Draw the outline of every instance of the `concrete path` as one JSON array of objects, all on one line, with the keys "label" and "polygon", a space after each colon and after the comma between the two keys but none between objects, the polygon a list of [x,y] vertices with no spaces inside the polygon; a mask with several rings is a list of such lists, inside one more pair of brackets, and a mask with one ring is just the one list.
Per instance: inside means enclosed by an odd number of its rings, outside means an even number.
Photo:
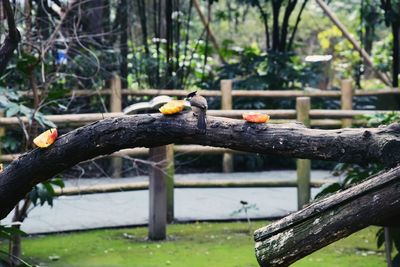
[{"label": "concrete path", "polygon": [[[42,233],[110,227],[148,224],[148,190],[138,191],[99,194],[76,196],[62,196],[55,200],[53,208],[47,206],[34,208],[29,214],[21,229],[28,233]],[[178,221],[209,220],[220,220],[245,218],[245,214],[232,214],[241,207],[240,201],[243,200],[256,205],[256,209],[249,210],[249,217],[254,218],[267,218],[283,216],[297,209],[297,188],[207,188],[205,189],[175,189],[175,216]],[[224,174],[214,173],[176,175],[176,180],[215,180],[234,179],[245,180],[295,179],[296,171],[271,171],[269,172],[241,173]],[[66,186],[76,186],[123,182],[146,181],[148,177],[141,176],[133,178],[113,179],[110,178],[70,180],[66,181]],[[312,171],[312,180],[332,179],[328,171]],[[10,215],[2,223],[8,223],[12,220]],[[319,189],[312,189],[313,197]]]}]

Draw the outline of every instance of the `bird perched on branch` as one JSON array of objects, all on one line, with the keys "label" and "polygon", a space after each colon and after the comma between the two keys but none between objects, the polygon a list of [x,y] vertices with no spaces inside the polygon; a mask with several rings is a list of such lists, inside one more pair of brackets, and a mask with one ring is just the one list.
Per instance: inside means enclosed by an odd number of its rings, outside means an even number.
[{"label": "bird perched on branch", "polygon": [[198,117],[197,127],[201,130],[205,132],[206,128],[206,112],[208,107],[207,102],[207,100],[203,97],[199,95],[197,95],[197,91],[195,91],[187,95],[187,99],[190,103],[192,110],[194,113],[194,115]]}]

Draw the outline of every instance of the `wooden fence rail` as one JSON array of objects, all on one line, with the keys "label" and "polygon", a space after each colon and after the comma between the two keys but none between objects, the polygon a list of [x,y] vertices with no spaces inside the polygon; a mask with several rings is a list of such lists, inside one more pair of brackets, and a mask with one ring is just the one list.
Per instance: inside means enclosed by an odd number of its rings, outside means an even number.
[{"label": "wooden fence rail", "polygon": [[[278,187],[297,187],[297,180],[285,179],[280,179],[278,180],[254,181],[217,180],[215,181],[175,181],[174,188],[255,188]],[[62,189],[56,188],[55,193],[56,196],[66,196],[83,195],[105,193],[109,193],[133,191],[146,190],[149,188],[149,182],[128,182],[124,183],[117,183],[98,185],[75,186]],[[310,182],[310,186],[314,188],[320,187],[328,182],[333,182],[333,180],[315,180]]]},{"label": "wooden fence rail", "polygon": [[[47,115],[44,117],[58,125],[73,124],[81,125],[107,118],[112,118],[126,115],[120,112],[113,113],[94,113],[78,114],[56,115]],[[396,113],[400,113],[400,111],[382,110],[332,110],[312,109],[309,114],[311,119],[323,119],[333,118],[337,119],[354,118],[365,115],[383,114],[392,112]],[[216,116],[230,118],[241,118],[243,113],[248,112],[259,112],[268,114],[272,117],[272,123],[274,119],[296,119],[296,110],[288,109],[279,109],[275,110],[267,109],[262,110],[210,110],[206,113],[211,116]],[[28,122],[29,118],[25,117],[0,117],[0,126],[19,126],[21,122],[26,123]]]}]

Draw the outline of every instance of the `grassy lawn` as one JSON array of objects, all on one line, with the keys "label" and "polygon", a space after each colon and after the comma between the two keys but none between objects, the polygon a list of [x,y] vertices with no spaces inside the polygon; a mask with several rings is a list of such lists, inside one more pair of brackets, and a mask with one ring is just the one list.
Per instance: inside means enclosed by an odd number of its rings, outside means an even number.
[{"label": "grassy lawn", "polygon": [[[254,244],[246,223],[203,223],[172,225],[168,227],[168,241],[160,242],[150,242],[146,240],[147,228],[142,228],[110,230],[99,230],[80,233],[30,237],[23,240],[24,259],[31,263],[37,264],[41,266],[81,266],[141,266],[146,267],[155,266],[182,266],[201,267],[208,266],[219,267],[236,266],[240,267],[253,266],[258,266],[254,254]],[[351,266],[352,267],[385,266],[384,257],[381,250],[376,250],[375,233],[378,228],[370,227],[319,251],[292,265],[296,267],[330,266],[341,267]],[[263,225],[262,221],[253,224],[253,228],[257,228]]]}]

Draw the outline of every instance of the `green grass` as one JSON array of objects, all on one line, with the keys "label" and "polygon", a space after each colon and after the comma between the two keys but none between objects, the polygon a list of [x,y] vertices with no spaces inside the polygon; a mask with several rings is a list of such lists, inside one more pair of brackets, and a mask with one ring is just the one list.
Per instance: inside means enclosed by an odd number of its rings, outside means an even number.
[{"label": "green grass", "polygon": [[[203,223],[172,225],[168,227],[168,240],[161,242],[151,242],[146,240],[147,229],[142,227],[129,229],[107,230],[100,230],[77,233],[30,237],[23,240],[24,259],[31,263],[39,264],[41,266],[52,266],[56,267],[65,266],[71,267],[76,266],[136,266],[140,267],[161,266],[181,266],[202,267],[206,266],[223,267],[238,266],[242,267],[251,266],[258,266],[254,254],[254,243],[249,233],[247,223]],[[385,266],[384,257],[381,250],[376,250],[375,233],[377,229],[372,227],[361,231],[345,239],[331,245],[305,258],[292,266],[299,267],[328,266],[343,267],[349,266],[353,267]],[[253,228],[261,227],[264,223],[258,222],[253,224]],[[53,256],[56,260],[50,260]]]}]

